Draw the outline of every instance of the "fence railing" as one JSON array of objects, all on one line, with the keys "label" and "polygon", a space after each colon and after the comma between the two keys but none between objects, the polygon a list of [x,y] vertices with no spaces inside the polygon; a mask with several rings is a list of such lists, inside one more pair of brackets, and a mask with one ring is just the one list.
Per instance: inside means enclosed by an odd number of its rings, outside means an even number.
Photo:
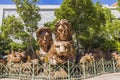
[{"label": "fence railing", "polygon": [[30,80],[65,80],[63,79],[68,80],[77,79],[81,80],[79,79],[84,79],[96,76],[103,74],[110,73],[120,72],[120,68],[117,64],[117,63],[114,59],[110,60],[107,61],[107,60],[102,59],[98,61],[94,61],[91,63],[75,64],[71,62],[67,61],[67,63],[66,64],[56,65],[53,66],[48,63],[43,64],[43,65],[31,63],[10,63],[6,65],[5,65],[1,63],[0,64],[0,78],[12,78],[14,79],[27,80],[25,79]]}]

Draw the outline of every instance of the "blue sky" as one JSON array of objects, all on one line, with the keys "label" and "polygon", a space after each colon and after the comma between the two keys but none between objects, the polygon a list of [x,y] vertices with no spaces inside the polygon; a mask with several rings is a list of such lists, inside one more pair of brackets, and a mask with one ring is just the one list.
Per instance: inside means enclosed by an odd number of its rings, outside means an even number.
[{"label": "blue sky", "polygon": [[[57,4],[61,4],[62,2],[62,0],[39,0],[39,4],[44,4],[42,5],[47,4],[45,5],[49,4],[47,5],[53,4],[53,5]],[[13,0],[0,0],[0,4],[15,4],[11,1]]]},{"label": "blue sky", "polygon": [[[61,4],[63,0],[40,0],[39,3],[39,4],[44,5],[57,5]],[[106,4],[110,5],[116,2],[118,0],[92,0],[94,3],[98,1],[100,1],[101,4]],[[13,0],[0,0],[0,5],[3,4],[15,4],[11,1]]]},{"label": "blue sky", "polygon": [[118,1],[119,0],[92,0],[93,2],[97,2],[98,1],[102,4],[106,4],[111,5]]}]

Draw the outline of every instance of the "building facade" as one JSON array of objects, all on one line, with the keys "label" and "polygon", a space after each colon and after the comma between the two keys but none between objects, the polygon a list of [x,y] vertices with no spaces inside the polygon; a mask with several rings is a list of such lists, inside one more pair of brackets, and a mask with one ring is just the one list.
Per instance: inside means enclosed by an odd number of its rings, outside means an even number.
[{"label": "building facade", "polygon": [[[38,26],[41,27],[45,24],[43,23],[46,23],[54,20],[55,18],[54,12],[56,8],[57,9],[61,6],[59,5],[37,5],[40,7],[40,11],[39,12],[41,16],[41,20],[37,23],[39,23]],[[16,11],[16,6],[14,5],[0,5],[0,25],[2,25],[2,22],[3,18],[7,17],[9,15],[10,16],[11,15],[15,15],[16,17],[20,17],[19,16]],[[111,12],[116,18],[120,19],[120,13],[117,9],[116,7],[118,6],[113,6],[103,5],[103,7],[108,7],[111,11]]]},{"label": "building facade", "polygon": [[[37,5],[40,7],[40,11],[39,12],[41,16],[41,19],[38,23],[40,24],[37,26],[43,26],[44,24],[45,23],[51,21],[55,19],[55,17],[54,13],[55,9],[57,9],[61,6],[59,5]],[[0,25],[2,25],[2,22],[3,18],[8,17],[6,16],[16,15],[14,16],[19,17],[18,13],[16,11],[16,6],[14,5],[0,5]]]}]

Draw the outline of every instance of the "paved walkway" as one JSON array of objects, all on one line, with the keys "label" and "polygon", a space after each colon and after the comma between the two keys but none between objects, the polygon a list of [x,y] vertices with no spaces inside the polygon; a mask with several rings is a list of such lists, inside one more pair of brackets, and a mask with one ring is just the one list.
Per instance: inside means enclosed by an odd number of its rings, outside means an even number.
[{"label": "paved walkway", "polygon": [[4,79],[0,79],[1,80],[17,80],[19,79],[14,79],[2,78]]},{"label": "paved walkway", "polygon": [[[94,77],[93,78],[85,79],[83,80],[120,80],[120,73],[109,73],[111,74],[106,74]],[[14,79],[2,78],[4,79],[0,79],[1,80],[17,80],[19,79]]]},{"label": "paved walkway", "polygon": [[87,79],[84,80],[120,80],[120,73],[113,73],[109,74],[106,74],[95,77]]}]

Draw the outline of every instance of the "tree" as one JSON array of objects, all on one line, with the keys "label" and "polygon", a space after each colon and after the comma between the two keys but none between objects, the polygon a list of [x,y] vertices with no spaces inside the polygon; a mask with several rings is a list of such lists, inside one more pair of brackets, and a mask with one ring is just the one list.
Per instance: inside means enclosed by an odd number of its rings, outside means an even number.
[{"label": "tree", "polygon": [[117,6],[118,4],[117,8],[118,6],[118,10],[120,10],[120,0],[118,0]]},{"label": "tree", "polygon": [[100,45],[103,50],[105,51],[109,49],[115,50],[119,50],[120,52],[120,45],[118,48],[118,46],[120,43],[117,42],[120,40],[118,40],[120,36],[119,37],[120,33],[119,35],[120,31],[120,21],[115,19],[115,16],[111,14],[111,13],[110,9],[106,8],[104,8],[104,11],[103,11],[105,15],[106,23],[105,25],[101,25],[100,32],[99,36],[100,34],[100,36],[103,40]]},{"label": "tree", "polygon": [[36,2],[37,4],[38,0],[12,0],[15,2],[17,9],[17,11],[19,15],[25,26],[24,27],[24,28],[29,35],[27,38],[27,44],[28,42],[27,46],[28,48],[32,48],[33,51],[34,45],[32,44],[36,44],[32,42],[35,42],[34,35],[34,33],[38,27],[37,28],[38,24],[38,21],[40,21],[41,17],[39,13],[39,9],[40,11],[39,7],[36,6]]},{"label": "tree", "polygon": [[[8,38],[4,36],[3,37],[1,33],[0,36],[0,53],[6,53],[5,52],[6,50],[10,50],[11,48],[10,44],[12,41]],[[0,55],[1,55],[2,54],[0,54]]]},{"label": "tree", "polygon": [[[28,35],[24,29],[24,25],[20,19],[15,17],[16,16],[9,16],[5,18],[4,18],[2,23],[1,30],[1,42],[4,42],[6,39],[6,44],[7,42],[11,49],[12,49],[16,48],[13,46],[16,46],[12,43],[16,43],[17,44],[16,47],[17,47],[16,50],[20,48],[24,49],[23,48],[22,46],[24,46],[25,49],[26,45],[23,43],[26,43],[26,37],[30,36],[29,35],[29,33]],[[4,45],[3,43],[3,45],[1,44],[3,47]],[[17,42],[15,42],[16,39]]]},{"label": "tree", "polygon": [[20,17],[24,23],[25,24],[25,28],[27,31],[28,32],[32,35],[33,35],[34,31],[37,31],[35,30],[39,27],[37,27],[38,23],[38,20],[39,22],[41,18],[39,12],[40,11],[39,7],[36,6],[36,2],[37,4],[38,0],[12,0],[15,2],[17,9],[17,11]]},{"label": "tree", "polygon": [[95,4],[93,4],[91,0],[64,0],[60,8],[55,11],[56,20],[62,19],[66,18],[64,19],[67,19],[72,23],[73,29],[76,35],[77,41],[80,40],[79,43],[80,41],[84,41],[86,40],[89,46],[89,42],[95,40],[96,38],[96,36],[98,36],[100,28],[101,25],[105,25],[105,15],[104,15],[102,6],[97,3]]},{"label": "tree", "polygon": [[9,16],[5,18],[4,18],[2,23],[1,30],[2,35],[9,38],[15,39],[19,39],[21,37],[17,36],[25,32],[24,30],[24,26],[22,22],[19,18],[17,18],[14,16]]},{"label": "tree", "polygon": [[[120,28],[119,27],[120,21],[116,21],[118,22],[115,22],[115,25],[118,27],[116,31],[114,31],[118,34],[115,36],[117,36],[116,40],[117,39],[116,43],[117,47],[116,47],[119,52],[120,50],[120,35],[119,37],[120,33],[120,29],[119,31]],[[118,1],[117,5],[119,12],[120,10],[120,0],[116,0]],[[117,24],[116,25],[116,23],[117,23]]]},{"label": "tree", "polygon": [[[106,24],[101,26],[100,30],[101,29],[101,34],[105,39],[107,39],[107,40],[113,40],[115,35],[114,35],[114,31],[116,31],[117,30],[117,27],[113,25],[116,23],[115,17],[111,14],[111,11],[108,8],[104,8],[105,19],[106,18]],[[114,36],[113,36],[114,35]]]}]

